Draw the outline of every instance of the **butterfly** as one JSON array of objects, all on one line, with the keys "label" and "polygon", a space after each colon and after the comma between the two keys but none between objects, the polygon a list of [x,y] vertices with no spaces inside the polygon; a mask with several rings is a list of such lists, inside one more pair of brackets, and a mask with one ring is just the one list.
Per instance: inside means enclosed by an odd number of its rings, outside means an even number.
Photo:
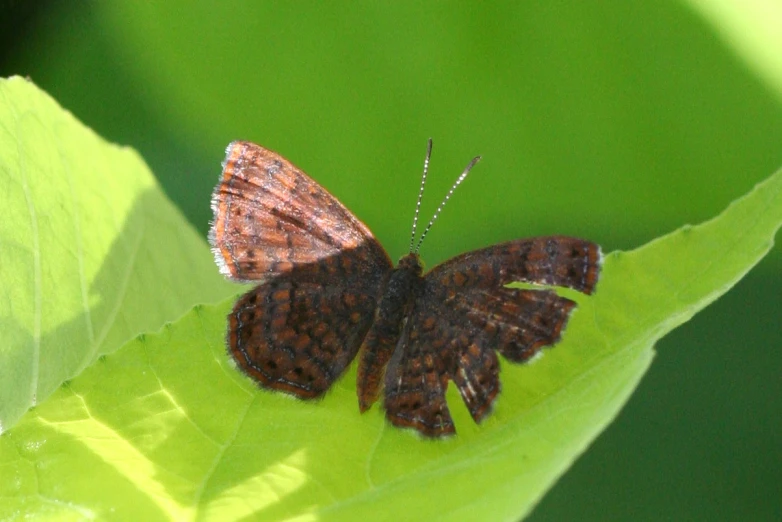
[{"label": "butterfly", "polygon": [[[394,266],[388,254],[365,225],[324,188],[279,154],[248,141],[236,141],[228,145],[221,178],[212,195],[213,219],[208,237],[220,272],[234,281],[260,283],[237,300],[228,318],[227,350],[240,369],[264,388],[286,392],[302,399],[321,398],[358,355],[357,388],[359,410],[364,413],[382,396],[386,418],[395,426],[412,428],[430,438],[456,433],[444,393],[452,380],[476,424],[482,421],[490,412],[500,390],[498,353],[511,362],[524,362],[559,339],[575,303],[545,287],[558,285],[591,295],[598,280],[602,256],[599,245],[580,239],[558,236],[514,240],[459,255],[424,273],[418,252],[421,243],[447,201],[480,157],[473,159],[449,191],[413,249],[420,205],[433,144],[429,140],[413,227],[410,252]],[[538,289],[507,287],[512,281],[546,285]]]}]

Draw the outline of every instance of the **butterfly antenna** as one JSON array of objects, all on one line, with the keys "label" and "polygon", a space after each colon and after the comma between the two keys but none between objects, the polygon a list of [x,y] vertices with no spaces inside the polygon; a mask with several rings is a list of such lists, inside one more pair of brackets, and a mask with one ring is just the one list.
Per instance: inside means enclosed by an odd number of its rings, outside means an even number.
[{"label": "butterfly antenna", "polygon": [[416,254],[419,251],[424,239],[457,187],[462,183],[476,163],[481,160],[481,156],[477,156],[471,160],[464,170],[454,183],[429,222],[420,239],[414,251]]},{"label": "butterfly antenna", "polygon": [[417,202],[414,217],[411,234],[410,249],[411,254],[413,251],[413,246],[416,233],[418,218],[427,175],[432,149],[432,145],[433,143],[430,137],[428,141],[426,157],[425,157],[423,173]]}]

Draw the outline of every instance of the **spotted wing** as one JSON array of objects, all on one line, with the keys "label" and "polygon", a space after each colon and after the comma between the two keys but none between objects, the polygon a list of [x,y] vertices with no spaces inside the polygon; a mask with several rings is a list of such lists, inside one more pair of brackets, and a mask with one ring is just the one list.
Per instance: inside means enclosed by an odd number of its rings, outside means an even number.
[{"label": "spotted wing", "polygon": [[413,311],[414,315],[409,319],[386,369],[384,387],[384,406],[386,417],[395,426],[413,428],[428,437],[439,437],[455,433],[454,425],[445,398],[452,360],[449,350],[450,341],[440,328],[441,324],[431,313],[434,307],[428,306],[432,303],[418,301]]},{"label": "spotted wing", "polygon": [[386,253],[373,237],[369,229],[334,197],[289,161],[276,153],[250,142],[236,141],[228,146],[221,179],[214,191],[212,201],[214,217],[208,236],[218,265],[225,276],[238,281],[255,281],[291,271],[296,266],[311,263],[362,247],[373,260],[390,268],[391,262]]},{"label": "spotted wing", "polygon": [[567,287],[591,295],[597,283],[602,257],[599,245],[580,239],[561,236],[542,237],[516,240],[469,252],[455,257],[435,267],[426,275],[427,281],[456,289],[477,288],[498,288],[512,282],[526,282],[541,285]]},{"label": "spotted wing", "polygon": [[261,281],[261,285],[239,299],[229,317],[228,342],[229,352],[244,371],[265,387],[285,391],[306,399],[322,395],[353,359],[370,325],[382,282],[392,268],[391,260],[366,226],[348,211],[338,200],[282,156],[252,143],[237,141],[229,145],[220,182],[215,189],[212,202],[214,217],[209,236],[217,264],[224,275],[238,281]]},{"label": "spotted wing", "polygon": [[371,324],[382,281],[390,267],[385,266],[381,259],[367,258],[367,252],[355,248],[307,265],[297,265],[287,272],[271,278],[240,298],[229,316],[228,342],[229,352],[243,371],[264,387],[286,392],[305,399],[321,396],[344,371],[355,356]]},{"label": "spotted wing", "polygon": [[520,362],[528,360],[543,347],[557,342],[575,303],[547,289],[536,290],[505,288],[505,284],[516,281],[568,287],[589,294],[593,292],[598,278],[601,255],[598,245],[581,240],[563,237],[545,237],[508,242],[461,255],[436,267],[426,275],[424,291],[418,299],[386,374],[385,406],[389,420],[396,425],[413,427],[429,437],[451,434],[455,430],[444,398],[448,379],[453,380],[475,422],[480,422],[490,411],[500,389],[498,360],[495,349],[511,361]]}]

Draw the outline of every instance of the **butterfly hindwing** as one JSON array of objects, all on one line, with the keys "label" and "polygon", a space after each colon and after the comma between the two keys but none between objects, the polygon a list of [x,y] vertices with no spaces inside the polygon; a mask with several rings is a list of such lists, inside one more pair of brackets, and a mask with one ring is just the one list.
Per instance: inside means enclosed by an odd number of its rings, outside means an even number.
[{"label": "butterfly hindwing", "polygon": [[228,342],[229,352],[243,371],[258,381],[261,386],[290,393],[302,398],[314,398],[322,395],[344,371],[355,356],[370,326],[382,279],[381,274],[363,273],[361,277],[352,277],[344,272],[344,267],[361,263],[354,250],[308,265],[298,266],[288,273],[275,276],[247,293],[238,300],[229,316]]},{"label": "butterfly hindwing", "polygon": [[576,303],[549,290],[532,290],[501,287],[493,289],[472,289],[457,293],[447,290],[440,289],[444,313],[448,315],[454,323],[464,325],[465,331],[469,331],[475,342],[488,348],[495,348],[505,357],[514,362],[525,362],[537,354],[542,347],[556,344]]},{"label": "butterfly hindwing", "polygon": [[448,368],[451,364],[451,358],[445,348],[448,343],[436,329],[421,329],[419,318],[428,324],[426,311],[417,310],[413,320],[409,320],[385,372],[384,407],[387,419],[396,426],[414,428],[425,436],[438,437],[455,433],[454,425],[446,402],[445,393],[448,382]]},{"label": "butterfly hindwing", "polygon": [[484,348],[478,340],[462,337],[459,343],[454,343],[454,353],[449,373],[472,417],[476,423],[481,421],[484,417],[490,413],[493,403],[500,390],[499,369],[499,362],[495,350]]}]

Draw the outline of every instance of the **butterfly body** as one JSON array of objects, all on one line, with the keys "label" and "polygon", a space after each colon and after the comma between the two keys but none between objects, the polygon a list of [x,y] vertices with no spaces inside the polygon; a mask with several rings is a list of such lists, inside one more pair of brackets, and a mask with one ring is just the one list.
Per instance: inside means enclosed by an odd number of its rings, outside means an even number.
[{"label": "butterfly body", "polygon": [[422,293],[424,286],[421,263],[417,254],[409,254],[401,259],[396,268],[391,272],[374,314],[374,321],[362,345],[357,378],[357,389],[360,411],[365,411],[376,401],[382,385],[383,373],[388,362],[397,348],[407,320],[413,313],[415,303]]},{"label": "butterfly body", "polygon": [[508,288],[506,284],[516,281],[567,287],[590,294],[597,282],[601,257],[599,246],[585,240],[558,236],[515,240],[457,256],[424,273],[417,252],[402,257],[396,268],[370,231],[333,196],[280,155],[247,141],[229,144],[222,178],[212,198],[215,217],[209,236],[218,266],[231,279],[261,282],[238,300],[228,319],[227,345],[239,367],[262,386],[308,399],[322,396],[358,355],[357,390],[360,411],[365,411],[382,396],[387,419],[394,425],[413,428],[427,436],[438,437],[456,432],[445,398],[446,387],[453,381],[476,423],[488,415],[500,390],[498,352],[513,362],[524,362],[547,346],[557,342],[575,303],[547,288],[533,289]]}]

